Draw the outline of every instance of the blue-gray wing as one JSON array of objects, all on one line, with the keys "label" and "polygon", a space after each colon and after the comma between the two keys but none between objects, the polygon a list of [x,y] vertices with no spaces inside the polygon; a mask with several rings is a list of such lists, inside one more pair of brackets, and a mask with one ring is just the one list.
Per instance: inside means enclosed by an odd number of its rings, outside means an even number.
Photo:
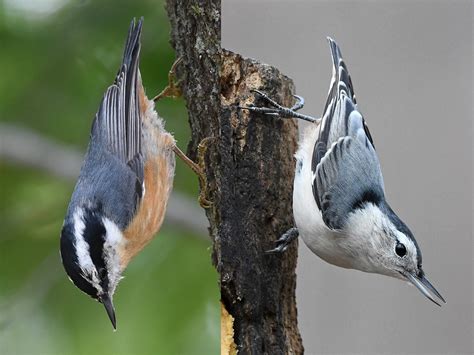
[{"label": "blue-gray wing", "polygon": [[110,218],[124,229],[132,218],[143,196],[144,166],[144,159],[141,146],[142,130],[140,103],[138,95],[139,71],[140,38],[143,19],[137,22],[133,19],[129,30],[122,62],[113,85],[108,88],[103,98],[92,127],[89,147],[81,173],[72,197],[70,207],[73,211],[76,206],[91,204],[93,208],[100,209]]},{"label": "blue-gray wing", "polygon": [[[120,161],[118,157],[108,151],[90,144],[88,152],[77,183],[72,196],[69,208],[71,213],[79,206],[85,206],[92,209],[99,210],[124,230],[135,214],[139,202],[143,195],[143,187],[134,170],[143,168],[139,167],[132,167]],[[140,159],[132,160],[130,164],[140,164]]]},{"label": "blue-gray wing", "polygon": [[[357,104],[352,81],[347,67],[342,57],[341,50],[335,41],[328,37],[332,60],[332,75],[327,99],[322,117],[321,127],[319,133],[317,145],[315,147],[312,160],[312,169],[314,171],[322,158],[333,143],[337,141],[340,137],[350,135],[355,128],[351,126],[350,117],[351,113],[357,110]],[[357,124],[357,128],[362,127],[367,139],[367,143],[374,147],[373,139],[363,117],[360,115],[360,121],[351,120]]]},{"label": "blue-gray wing", "polygon": [[341,138],[331,146],[319,163],[314,173],[315,197],[319,203],[323,220],[330,229],[342,229],[350,212],[368,202],[379,204],[384,198],[383,180],[378,159],[372,146],[368,146],[355,137],[346,136]]},{"label": "blue-gray wing", "polygon": [[142,18],[136,24],[134,19],[130,27],[125,47],[122,63],[113,85],[107,89],[95,119],[91,135],[106,149],[134,171],[139,179],[143,181],[143,162],[137,161],[143,159],[141,155],[142,124],[139,97],[138,98],[139,70],[140,38],[142,26]]},{"label": "blue-gray wing", "polygon": [[334,40],[328,38],[332,58],[333,70],[328,97],[325,107],[318,138],[314,147],[312,161],[313,183],[313,195],[322,215],[325,224],[332,229],[342,229],[350,212],[368,202],[379,203],[384,197],[383,181],[372,138],[364,119],[358,110],[352,81],[338,45]]},{"label": "blue-gray wing", "polygon": [[[115,167],[109,168],[116,173],[120,173],[124,181],[110,179],[109,185],[113,183],[113,189],[119,189],[120,193],[129,194],[128,198],[134,203],[133,212],[138,205],[143,193],[144,167],[144,158],[142,154],[142,122],[139,95],[139,69],[140,41],[143,18],[138,21],[133,20],[130,26],[125,46],[122,62],[113,85],[107,89],[94,122],[91,134],[91,149],[104,150],[104,154],[109,156]],[[128,185],[123,188],[117,184]]]}]

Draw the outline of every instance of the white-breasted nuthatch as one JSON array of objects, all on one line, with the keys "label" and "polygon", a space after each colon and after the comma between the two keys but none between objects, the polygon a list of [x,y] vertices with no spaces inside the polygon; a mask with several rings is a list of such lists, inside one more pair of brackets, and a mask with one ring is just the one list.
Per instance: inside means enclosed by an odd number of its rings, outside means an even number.
[{"label": "white-breasted nuthatch", "polygon": [[384,185],[380,166],[371,135],[363,117],[358,110],[352,82],[338,46],[334,40],[328,38],[332,57],[333,71],[329,92],[322,119],[318,119],[295,112],[303,107],[304,101],[301,97],[294,95],[299,102],[291,108],[284,108],[262,92],[252,90],[273,107],[257,107],[253,105],[241,108],[271,116],[292,117],[311,122],[300,126],[300,138],[297,152],[293,196],[293,210],[296,227],[289,230],[277,241],[277,247],[268,252],[283,252],[299,234],[311,250],[322,259],[337,266],[385,275],[408,281],[417,287],[425,296],[438,305],[445,300],[427,279],[422,268],[422,257],[420,249],[412,233],[402,220],[395,214],[385,199]]},{"label": "white-breasted nuthatch", "polygon": [[70,202],[61,232],[60,249],[63,265],[71,281],[81,290],[104,305],[112,324],[116,329],[116,321],[113,300],[115,290],[129,261],[148,243],[160,228],[164,218],[167,202],[172,189],[175,167],[175,154],[182,158],[198,173],[198,168],[177,148],[173,136],[165,130],[163,121],[156,113],[153,100],[149,100],[145,94],[139,70],[140,39],[143,19],[131,22],[122,62],[114,83],[106,91],[92,125],[90,141],[81,171]]}]

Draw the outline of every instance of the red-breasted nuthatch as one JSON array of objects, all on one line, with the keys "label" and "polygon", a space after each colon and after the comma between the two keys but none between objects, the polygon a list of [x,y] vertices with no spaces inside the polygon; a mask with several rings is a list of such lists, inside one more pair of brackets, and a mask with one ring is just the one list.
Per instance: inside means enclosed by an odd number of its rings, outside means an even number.
[{"label": "red-breasted nuthatch", "polygon": [[333,71],[329,92],[322,119],[318,119],[295,112],[303,107],[304,100],[297,95],[297,104],[291,108],[283,107],[259,91],[253,90],[272,107],[262,107],[250,106],[241,108],[271,116],[292,117],[311,122],[300,126],[300,137],[296,160],[293,197],[293,210],[296,227],[289,230],[277,241],[277,247],[269,252],[283,252],[291,241],[301,235],[306,244],[314,253],[327,262],[337,266],[385,275],[409,281],[434,303],[445,302],[443,298],[427,279],[422,268],[422,257],[420,249],[412,233],[402,220],[397,216],[386,201],[382,174],[372,137],[364,119],[358,109],[351,79],[337,43],[328,37],[332,57]]},{"label": "red-breasted nuthatch", "polygon": [[78,288],[104,305],[112,324],[116,329],[116,322],[113,300],[114,292],[128,263],[152,238],[159,229],[163,221],[168,200],[172,187],[175,169],[175,153],[182,157],[183,153],[177,148],[173,136],[164,129],[164,123],[155,111],[153,101],[148,99],[144,91],[139,70],[140,40],[143,18],[136,22],[132,21],[128,34],[122,62],[114,83],[106,91],[92,125],[90,141],[83,165],[68,208],[61,233],[60,248],[63,265],[69,277]]}]

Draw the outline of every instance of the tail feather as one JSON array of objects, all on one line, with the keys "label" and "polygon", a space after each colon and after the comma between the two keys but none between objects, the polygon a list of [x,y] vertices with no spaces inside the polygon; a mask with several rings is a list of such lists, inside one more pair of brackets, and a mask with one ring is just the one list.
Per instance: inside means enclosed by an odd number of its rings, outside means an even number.
[{"label": "tail feather", "polygon": [[129,150],[127,158],[129,160],[133,159],[136,154],[140,152],[141,138],[141,123],[139,103],[137,83],[139,74],[138,73],[139,58],[141,45],[140,40],[143,21],[143,16],[137,22],[133,19],[130,26],[121,67],[126,66],[126,70],[127,75],[125,93],[125,102],[126,124],[128,126],[127,143]]},{"label": "tail feather", "polygon": [[139,70],[140,40],[143,21],[141,17],[137,22],[134,18],[130,25],[126,42],[121,66],[117,74],[113,85],[108,88],[105,94],[100,108],[96,118],[100,123],[101,136],[105,136],[108,144],[109,149],[125,162],[131,161],[136,155],[141,153],[141,121],[140,104],[138,95],[139,75]]},{"label": "tail feather", "polygon": [[355,95],[351,79],[346,65],[342,57],[341,51],[337,43],[331,37],[326,37],[329,43],[332,60],[332,75],[327,99],[322,117],[322,121],[317,143],[314,149],[312,163],[313,172],[314,171],[329,147],[335,141],[340,137],[348,134],[348,120],[351,112],[357,109]]},{"label": "tail feather", "polygon": [[[143,22],[143,16],[137,21],[134,19],[132,20],[130,25],[123,55],[122,66],[126,65],[129,73],[133,73],[138,65],[139,52],[141,47],[140,40]],[[122,67],[119,71],[119,74],[122,69]]]},{"label": "tail feather", "polygon": [[350,97],[354,104],[356,104],[356,100],[354,91],[352,81],[350,76],[346,65],[342,57],[340,48],[336,42],[331,38],[327,37],[330,47],[333,65],[333,77],[331,81],[331,86],[336,84],[338,95],[341,91],[345,91],[347,96]]}]

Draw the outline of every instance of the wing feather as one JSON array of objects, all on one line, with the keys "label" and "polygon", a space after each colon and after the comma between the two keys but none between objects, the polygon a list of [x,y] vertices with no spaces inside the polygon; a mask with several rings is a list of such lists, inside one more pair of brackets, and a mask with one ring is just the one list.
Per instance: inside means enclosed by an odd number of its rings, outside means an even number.
[{"label": "wing feather", "polygon": [[322,159],[316,170],[314,183],[317,187],[315,199],[318,200],[324,223],[331,229],[342,229],[350,212],[368,202],[378,204],[384,199],[383,180],[378,160],[373,149],[367,146],[355,138],[346,135],[335,142]]},{"label": "wing feather", "polygon": [[342,229],[349,213],[366,202],[378,203],[384,199],[383,179],[371,135],[363,117],[358,110],[352,81],[338,45],[334,40],[328,38],[332,57],[333,69],[329,92],[325,107],[318,139],[314,147],[312,160],[313,182],[313,195],[322,215],[325,224],[332,229]]},{"label": "wing feather", "polygon": [[140,49],[140,39],[142,24],[142,18],[138,22],[132,21],[129,31],[125,47],[122,63],[113,85],[108,88],[103,98],[102,103],[96,117],[97,124],[93,126],[100,132],[93,132],[93,134],[98,134],[103,140],[110,152],[117,156],[120,160],[126,163],[135,158],[141,151],[141,116],[138,95],[138,79],[139,77],[138,68]]},{"label": "wing feather", "polygon": [[[343,58],[339,47],[335,41],[328,37],[331,53],[333,68],[329,91],[322,118],[321,127],[318,138],[318,143],[323,144],[318,147],[317,154],[313,154],[312,167],[314,172],[322,157],[331,145],[341,137],[349,135],[349,124],[348,120],[351,112],[357,109],[357,103],[351,78],[348,70]],[[374,146],[373,141],[365,121],[362,116],[362,124],[370,143]]]},{"label": "wing feather", "polygon": [[131,198],[136,209],[143,195],[144,169],[144,159],[141,148],[142,130],[141,114],[138,95],[139,91],[139,70],[140,38],[143,19],[136,22],[135,18],[130,25],[122,62],[113,84],[107,89],[95,118],[91,134],[95,145],[95,149],[101,149],[117,158],[117,169],[121,169],[124,181],[126,176],[130,175],[130,179],[134,181],[135,189],[131,186],[127,187],[133,194]]}]

